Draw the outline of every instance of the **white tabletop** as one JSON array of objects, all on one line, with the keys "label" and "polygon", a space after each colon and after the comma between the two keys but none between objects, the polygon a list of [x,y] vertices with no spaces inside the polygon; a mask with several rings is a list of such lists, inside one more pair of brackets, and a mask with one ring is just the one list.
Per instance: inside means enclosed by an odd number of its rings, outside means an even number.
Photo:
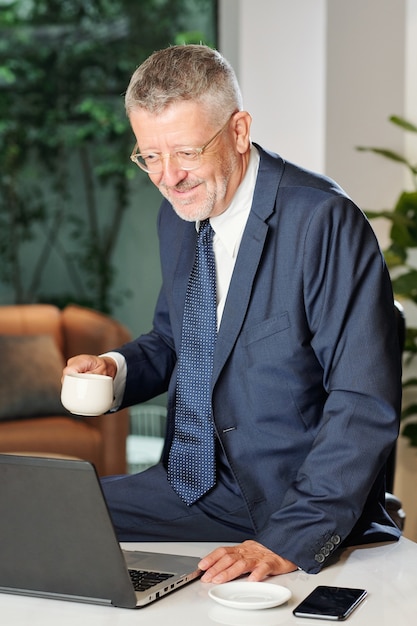
[{"label": "white tabletop", "polygon": [[[269,582],[288,587],[294,595],[285,605],[265,610],[240,610],[222,607],[209,598],[208,591],[213,585],[195,581],[145,608],[133,610],[54,600],[0,594],[0,609],[1,623],[7,626],[64,626],[84,624],[91,626],[143,626],[166,626],[170,624],[181,626],[205,626],[219,624],[242,626],[276,626],[280,625],[317,626],[330,623],[326,620],[316,620],[297,618],[292,615],[293,608],[318,584],[366,588],[369,596],[347,621],[350,626],[414,626],[417,613],[417,544],[402,537],[398,543],[382,544],[347,549],[340,556],[338,562],[329,566],[318,575],[308,575],[301,571],[268,579]],[[210,543],[136,543],[122,545],[126,549],[147,550],[202,556],[217,546]]]}]

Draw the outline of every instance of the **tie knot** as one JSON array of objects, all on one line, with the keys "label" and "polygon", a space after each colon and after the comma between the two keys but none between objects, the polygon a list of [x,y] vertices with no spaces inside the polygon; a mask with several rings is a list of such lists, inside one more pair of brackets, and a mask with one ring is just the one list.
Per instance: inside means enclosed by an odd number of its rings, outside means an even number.
[{"label": "tie knot", "polygon": [[201,221],[199,226],[198,237],[200,241],[205,240],[203,241],[208,241],[211,237],[213,234],[213,230],[210,224],[209,218]]}]

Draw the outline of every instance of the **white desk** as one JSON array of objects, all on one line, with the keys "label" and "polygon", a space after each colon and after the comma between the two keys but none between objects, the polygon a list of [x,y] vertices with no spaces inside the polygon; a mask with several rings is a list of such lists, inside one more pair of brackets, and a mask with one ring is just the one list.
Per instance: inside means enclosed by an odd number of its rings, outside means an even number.
[{"label": "white desk", "polygon": [[[367,588],[369,594],[367,599],[348,619],[346,623],[352,626],[414,626],[417,613],[417,544],[403,538],[398,543],[352,548],[343,552],[338,562],[328,567],[317,575],[308,575],[300,571],[268,579],[268,581],[288,587],[293,593],[291,600],[283,606],[265,610],[247,611],[226,608],[217,604],[207,596],[211,585],[196,581],[142,609],[132,610],[68,602],[0,594],[0,609],[1,623],[7,626],[84,626],[169,626],[213,626],[217,624],[226,624],[240,626],[310,626],[329,625],[329,621],[294,618],[291,610],[318,584]],[[124,544],[125,548],[187,554],[202,556],[214,548],[215,544],[205,543],[160,543],[148,544]]]}]

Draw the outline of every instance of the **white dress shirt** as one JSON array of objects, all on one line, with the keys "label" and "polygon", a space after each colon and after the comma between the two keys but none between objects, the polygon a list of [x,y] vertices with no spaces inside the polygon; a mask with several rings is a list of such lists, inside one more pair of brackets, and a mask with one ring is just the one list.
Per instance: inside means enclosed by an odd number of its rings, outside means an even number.
[{"label": "white dress shirt", "polygon": [[[209,219],[214,232],[213,245],[216,267],[217,322],[219,328],[233,271],[243,234],[250,211],[259,167],[259,154],[255,147],[251,146],[250,157],[246,173],[234,196],[230,205],[221,215]],[[114,359],[117,365],[117,372],[114,382],[114,389],[115,399],[112,410],[117,410],[121,403],[125,386],[127,371],[125,359],[119,352],[109,352],[100,356],[108,356]],[[199,229],[199,222],[196,222],[196,229]]]}]

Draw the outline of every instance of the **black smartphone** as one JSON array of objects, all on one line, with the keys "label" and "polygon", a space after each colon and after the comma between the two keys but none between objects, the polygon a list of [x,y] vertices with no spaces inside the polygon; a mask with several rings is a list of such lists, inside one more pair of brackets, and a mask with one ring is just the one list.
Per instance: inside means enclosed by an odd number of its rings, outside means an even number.
[{"label": "black smartphone", "polygon": [[368,591],[362,589],[327,586],[317,586],[293,611],[293,614],[298,617],[312,618],[334,620],[345,620],[366,596]]}]

